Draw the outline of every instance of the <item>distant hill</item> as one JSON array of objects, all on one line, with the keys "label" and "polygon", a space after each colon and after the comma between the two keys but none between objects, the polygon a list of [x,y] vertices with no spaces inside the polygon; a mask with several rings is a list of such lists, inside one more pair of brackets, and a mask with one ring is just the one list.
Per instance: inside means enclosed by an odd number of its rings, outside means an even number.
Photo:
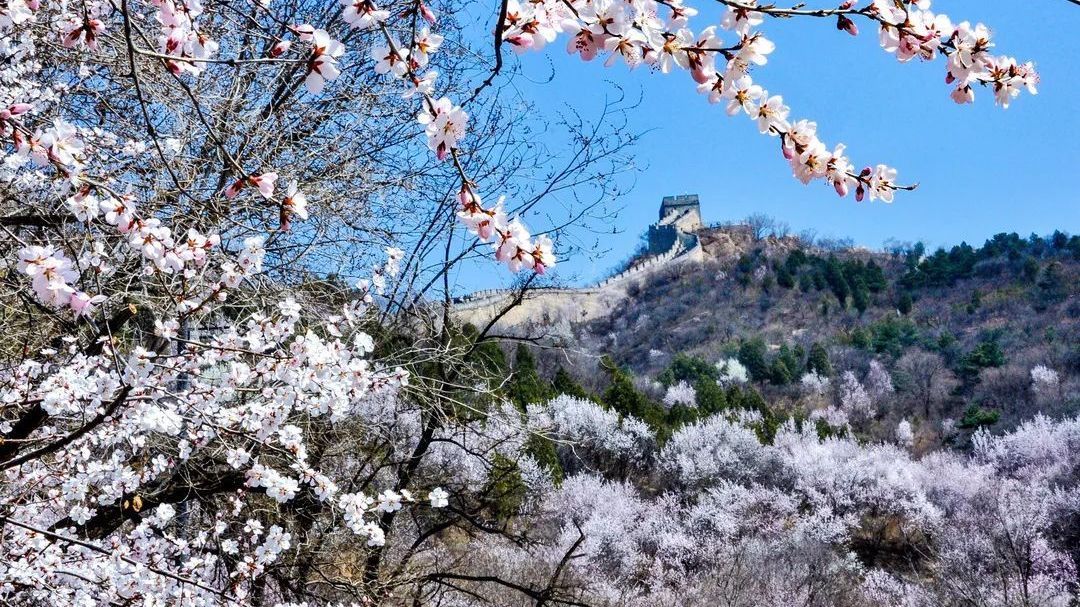
[{"label": "distant hill", "polygon": [[[668,385],[681,380],[701,390],[704,382],[716,384],[716,364],[733,357],[749,370],[748,386],[784,415],[807,417],[839,403],[847,371],[864,387],[884,371],[892,389],[878,396],[877,414],[855,429],[871,437],[889,434],[901,418],[911,418],[927,446],[948,439],[951,433],[986,426],[1005,428],[1040,411],[1054,415],[1080,410],[1080,237],[1058,232],[1046,237],[999,234],[976,248],[965,243],[930,253],[920,243],[878,252],[769,232],[766,225],[752,223],[694,228],[693,257],[685,249],[658,264],[648,252],[627,264],[627,271],[593,289],[541,291],[527,298],[518,312],[501,320],[505,332],[530,336],[551,347],[536,351],[540,374],[551,379],[560,368],[586,390],[601,395],[610,385],[611,377],[601,364],[601,357],[636,377],[637,388],[660,406]],[[801,378],[821,365],[822,356],[828,365],[829,392],[818,394]],[[497,307],[494,303],[484,310],[473,308],[462,318],[475,324]]]}]

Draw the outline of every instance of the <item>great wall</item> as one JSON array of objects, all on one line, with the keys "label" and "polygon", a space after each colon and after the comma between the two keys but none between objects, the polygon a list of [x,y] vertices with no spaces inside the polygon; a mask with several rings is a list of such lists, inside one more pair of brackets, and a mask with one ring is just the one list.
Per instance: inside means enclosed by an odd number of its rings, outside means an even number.
[{"label": "great wall", "polygon": [[[647,256],[627,269],[594,285],[579,288],[553,287],[531,288],[521,295],[521,302],[505,313],[497,323],[503,326],[516,326],[533,319],[542,319],[546,322],[557,319],[574,323],[592,320],[613,309],[618,302],[627,297],[629,287],[639,279],[664,267],[685,263],[700,263],[706,256],[699,232],[703,229],[698,195],[664,196],[660,209],[658,221],[649,227]],[[520,292],[510,289],[493,289],[479,291],[454,301],[454,315],[460,322],[483,326],[507,307]]]}]

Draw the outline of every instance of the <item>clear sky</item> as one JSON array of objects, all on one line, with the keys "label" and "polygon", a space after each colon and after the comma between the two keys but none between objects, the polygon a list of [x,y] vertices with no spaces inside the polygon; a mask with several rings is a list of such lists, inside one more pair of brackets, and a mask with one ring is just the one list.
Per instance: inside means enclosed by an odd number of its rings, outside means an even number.
[{"label": "clear sky", "polygon": [[[721,105],[710,106],[686,73],[664,75],[641,68],[630,73],[622,64],[605,69],[602,57],[588,64],[565,54],[565,38],[539,53],[507,58],[520,64],[524,77],[516,81],[528,98],[541,100],[550,112],[569,106],[589,116],[617,86],[642,103],[630,113],[631,128],[649,132],[633,153],[641,169],[614,228],[620,231],[603,241],[612,254],[598,260],[569,260],[559,274],[580,284],[598,277],[633,250],[640,232],[653,221],[662,195],[699,193],[705,222],[742,218],[761,211],[790,224],[794,232],[813,228],[820,236],[849,237],[863,245],[879,248],[886,239],[922,240],[932,247],[968,241],[975,244],[1000,231],[1047,234],[1056,229],[1080,233],[1080,23],[1080,7],[1063,0],[935,0],[934,9],[958,20],[981,21],[992,27],[997,52],[1035,62],[1042,79],[1037,97],[1024,93],[1006,111],[994,105],[991,90],[978,87],[975,105],[958,106],[949,99],[943,61],[901,63],[878,47],[877,33],[869,22],[858,22],[862,32],[856,39],[836,30],[831,19],[767,20],[761,29],[778,45],[767,66],[756,69],[755,80],[774,93],[782,94],[794,117],[813,119],[825,144],[845,143],[855,165],[884,163],[898,168],[901,182],[920,182],[918,191],[898,194],[894,204],[839,199],[827,185],[804,186],[793,178],[775,139],[758,134],[755,124],[745,116],[727,117]],[[687,3],[704,7],[694,30],[719,21],[719,11],[698,1]],[[506,271],[475,281],[477,287],[505,286],[511,278]]]}]

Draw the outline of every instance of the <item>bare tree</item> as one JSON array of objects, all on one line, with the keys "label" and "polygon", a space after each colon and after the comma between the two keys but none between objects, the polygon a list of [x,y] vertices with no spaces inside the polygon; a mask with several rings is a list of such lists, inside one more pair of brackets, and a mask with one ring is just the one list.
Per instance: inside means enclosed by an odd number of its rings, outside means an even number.
[{"label": "bare tree", "polygon": [[919,349],[906,352],[897,362],[895,378],[904,397],[914,406],[920,407],[927,418],[949,395],[960,384],[940,355]]},{"label": "bare tree", "polygon": [[760,241],[772,232],[776,225],[776,220],[772,217],[763,213],[755,213],[748,216],[744,221],[746,225],[750,228],[752,238],[756,241]]}]

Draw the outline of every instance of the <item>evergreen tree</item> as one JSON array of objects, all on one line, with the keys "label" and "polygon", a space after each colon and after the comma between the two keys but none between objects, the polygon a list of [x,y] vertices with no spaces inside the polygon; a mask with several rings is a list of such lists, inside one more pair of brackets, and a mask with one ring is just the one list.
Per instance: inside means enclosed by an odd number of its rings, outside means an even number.
[{"label": "evergreen tree", "polygon": [[656,430],[665,428],[665,410],[659,405],[653,402],[644,394],[637,390],[629,373],[618,367],[610,357],[606,356],[602,359],[602,366],[609,374],[611,383],[603,395],[601,404],[623,415],[631,415],[649,424]]},{"label": "evergreen tree", "polygon": [[789,365],[789,368],[794,372],[798,372],[804,368],[804,361],[806,360],[807,354],[805,348],[800,344],[796,344],[791,353],[794,361],[794,365]]},{"label": "evergreen tree", "polygon": [[718,371],[715,365],[697,357],[679,353],[674,358],[666,370],[659,375],[657,379],[666,387],[682,381],[692,384],[704,379],[716,380],[718,376]]},{"label": "evergreen tree", "polygon": [[541,402],[550,399],[553,395],[548,384],[541,379],[537,371],[535,360],[529,348],[524,344],[519,344],[516,351],[513,374],[507,388],[508,397],[517,407],[523,411],[527,405]]},{"label": "evergreen tree", "polygon": [[902,314],[907,315],[912,311],[913,305],[913,300],[910,292],[905,290],[900,295],[897,306],[898,311]]},{"label": "evergreen tree", "polygon": [[559,460],[555,443],[552,439],[535,433],[531,433],[525,445],[526,452],[530,455],[543,467],[548,470],[555,484],[559,485],[564,477],[564,470]]},{"label": "evergreen tree", "polygon": [[790,383],[796,379],[796,375],[801,367],[801,356],[797,356],[790,347],[785,344],[780,349],[770,368],[770,378],[773,383],[779,385],[785,385]]},{"label": "evergreen tree", "polygon": [[517,463],[500,454],[496,454],[493,459],[492,465],[484,493],[487,507],[495,519],[505,522],[518,513],[528,491]]},{"label": "evergreen tree", "polygon": [[844,275],[841,265],[835,256],[831,256],[827,262],[825,272],[825,279],[829,287],[840,303],[842,307],[846,307],[847,299],[851,291],[851,287]]},{"label": "evergreen tree", "polygon": [[765,342],[760,338],[755,338],[743,341],[738,352],[738,359],[748,370],[753,380],[758,382],[765,381],[769,378],[770,370],[766,357],[767,349]]},{"label": "evergreen tree", "polygon": [[800,267],[809,261],[807,255],[800,249],[796,249],[789,254],[784,264],[784,266],[790,274],[797,274]]},{"label": "evergreen tree", "polygon": [[974,314],[978,309],[981,305],[981,293],[977,289],[972,292],[969,302],[966,307],[967,314]]},{"label": "evergreen tree", "polygon": [[865,328],[859,327],[852,331],[850,336],[851,344],[856,347],[862,349],[869,349],[872,344],[872,338],[869,332]]},{"label": "evergreen tree", "polygon": [[592,395],[583,387],[560,365],[555,374],[552,383],[552,390],[555,395],[565,394],[580,399],[593,399]]},{"label": "evergreen tree", "polygon": [[777,271],[776,281],[779,286],[786,289],[792,289],[795,285],[795,279],[793,274],[789,271],[787,267],[782,265]]},{"label": "evergreen tree", "polygon": [[852,303],[861,316],[869,306],[870,302],[869,290],[864,281],[860,278],[855,281],[852,291]]},{"label": "evergreen tree", "polygon": [[960,374],[969,381],[975,380],[982,369],[987,368],[1001,367],[1005,364],[1006,360],[1003,350],[995,339],[990,339],[980,343],[960,361]]},{"label": "evergreen tree", "polygon": [[1030,282],[1034,282],[1039,274],[1039,265],[1037,260],[1032,257],[1028,256],[1024,259],[1022,267],[1022,276],[1025,281]]},{"label": "evergreen tree", "polygon": [[832,375],[833,371],[829,358],[827,350],[820,344],[815,342],[811,346],[809,353],[806,367],[808,372],[813,372],[819,375],[827,377]]},{"label": "evergreen tree", "polygon": [[865,283],[870,292],[877,293],[881,292],[887,288],[888,283],[883,270],[872,258],[866,265],[863,277]]},{"label": "evergreen tree", "polygon": [[793,373],[782,358],[776,357],[770,366],[770,380],[773,384],[782,386],[790,383],[793,379]]},{"label": "evergreen tree", "polygon": [[1065,300],[1067,296],[1067,289],[1064,279],[1061,274],[1061,264],[1056,261],[1046,266],[1036,283],[1034,294],[1034,307],[1036,311],[1044,311],[1053,305]]},{"label": "evergreen tree", "polygon": [[[475,345],[472,358],[484,374],[492,378],[505,378],[509,373],[508,363],[504,352],[496,341],[487,340]],[[476,341],[480,331],[472,324],[465,324],[462,328],[462,337],[469,342]]]},{"label": "evergreen tree", "polygon": [[719,386],[715,380],[708,380],[704,379],[695,384],[695,388],[698,407],[705,416],[711,415],[728,408],[729,405],[726,392]]}]

